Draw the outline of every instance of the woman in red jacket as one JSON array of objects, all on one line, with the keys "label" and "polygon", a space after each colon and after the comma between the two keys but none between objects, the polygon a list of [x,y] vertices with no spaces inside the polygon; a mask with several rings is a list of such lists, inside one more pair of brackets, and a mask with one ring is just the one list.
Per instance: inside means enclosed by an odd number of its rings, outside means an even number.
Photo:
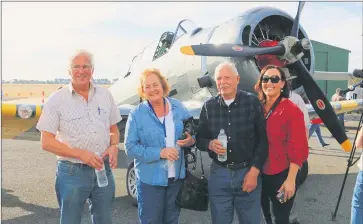
[{"label": "woman in red jacket", "polygon": [[306,136],[306,131],[303,114],[299,108],[292,102],[288,99],[289,95],[289,89],[284,71],[280,67],[272,65],[268,65],[262,69],[260,78],[255,87],[265,111],[266,126],[269,146],[269,155],[262,171],[262,206],[266,222],[269,224],[273,224],[270,212],[270,202],[272,202],[272,214],[275,219],[275,224],[289,224],[289,215],[293,204],[294,198],[299,182],[299,171],[303,162],[308,158],[308,144]]}]

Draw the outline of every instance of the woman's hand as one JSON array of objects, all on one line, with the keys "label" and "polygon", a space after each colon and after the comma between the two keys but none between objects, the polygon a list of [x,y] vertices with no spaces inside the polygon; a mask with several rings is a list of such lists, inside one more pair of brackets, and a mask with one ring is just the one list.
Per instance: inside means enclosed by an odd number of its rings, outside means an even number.
[{"label": "woman's hand", "polygon": [[278,192],[285,191],[284,198],[284,202],[285,202],[294,196],[296,188],[295,183],[295,179],[289,178],[287,178],[284,182],[280,188]]},{"label": "woman's hand", "polygon": [[178,140],[176,143],[181,147],[187,147],[192,145],[196,142],[195,141],[189,133],[185,132],[185,133],[187,137],[183,140]]},{"label": "woman's hand", "polygon": [[160,153],[160,157],[164,159],[166,159],[170,161],[174,161],[178,159],[179,158],[178,151],[177,149],[168,147],[169,148],[163,148]]}]

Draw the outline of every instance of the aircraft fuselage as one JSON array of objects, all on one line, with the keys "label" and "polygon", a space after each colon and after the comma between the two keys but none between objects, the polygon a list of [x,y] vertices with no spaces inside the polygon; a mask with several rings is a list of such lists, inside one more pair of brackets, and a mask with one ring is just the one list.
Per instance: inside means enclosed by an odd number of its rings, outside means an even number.
[{"label": "aircraft fuselage", "polygon": [[[180,22],[174,34],[173,42],[168,52],[153,61],[153,56],[157,48],[158,41],[145,48],[143,52],[136,56],[133,61],[128,75],[119,79],[110,89],[117,104],[119,105],[126,104],[136,105],[141,101],[136,91],[139,84],[139,77],[143,70],[147,68],[158,68],[167,79],[171,87],[171,96],[179,99],[183,101],[193,100],[202,101],[209,97],[218,94],[214,80],[214,69],[220,63],[226,60],[233,62],[236,66],[241,79],[239,88],[247,91],[254,92],[253,88],[259,76],[260,69],[255,57],[243,58],[210,57],[200,56],[189,56],[183,55],[180,51],[181,46],[205,43],[217,44],[222,43],[233,43],[245,45],[257,46],[263,41],[278,41],[289,35],[288,32],[291,29],[293,18],[279,9],[267,7],[262,7],[249,10],[242,14],[217,26],[208,28],[198,28],[193,30],[189,30],[180,35],[179,34],[185,20]],[[314,61],[313,48],[310,51],[306,52],[303,61],[313,75]],[[200,87],[197,79],[203,76],[210,76],[212,81],[210,87]],[[294,91],[301,95],[304,93],[302,88],[299,83],[297,77],[293,84]],[[302,27],[299,34],[303,37],[308,38]],[[289,72],[293,75],[293,71]]]}]

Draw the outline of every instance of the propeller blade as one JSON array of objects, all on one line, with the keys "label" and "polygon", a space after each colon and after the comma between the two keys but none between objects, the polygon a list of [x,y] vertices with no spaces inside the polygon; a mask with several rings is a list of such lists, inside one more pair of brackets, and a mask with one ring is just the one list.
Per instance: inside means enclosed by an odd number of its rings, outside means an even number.
[{"label": "propeller blade", "polygon": [[199,44],[201,45],[196,45],[184,46],[180,48],[181,53],[188,55],[212,56],[229,57],[242,57],[253,56],[262,54],[283,55],[285,52],[285,48],[281,45],[270,47],[255,47],[233,44],[220,44],[216,45],[214,44]]},{"label": "propeller blade", "polygon": [[298,9],[293,25],[291,30],[290,35],[291,36],[298,38],[299,25],[300,15],[301,12],[305,3],[306,2],[303,2],[299,1]]},{"label": "propeller blade", "polygon": [[330,103],[327,99],[325,95],[314,80],[305,66],[301,60],[299,60],[294,63],[295,64],[289,65],[295,67],[299,78],[304,88],[308,98],[312,106],[333,136],[339,143],[345,152],[351,151],[352,147],[352,143],[348,138],[346,134],[344,129],[338,119]]}]

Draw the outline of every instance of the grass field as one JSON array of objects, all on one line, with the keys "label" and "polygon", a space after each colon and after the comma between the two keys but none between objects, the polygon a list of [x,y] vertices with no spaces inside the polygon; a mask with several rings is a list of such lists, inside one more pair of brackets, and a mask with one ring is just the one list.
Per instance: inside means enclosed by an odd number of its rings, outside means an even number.
[{"label": "grass field", "polygon": [[[3,96],[7,97],[18,98],[25,98],[42,97],[42,93],[44,90],[44,97],[46,98],[51,94],[61,87],[65,85],[63,84],[2,84],[2,90]],[[106,87],[108,88],[112,85],[100,85]]]}]

